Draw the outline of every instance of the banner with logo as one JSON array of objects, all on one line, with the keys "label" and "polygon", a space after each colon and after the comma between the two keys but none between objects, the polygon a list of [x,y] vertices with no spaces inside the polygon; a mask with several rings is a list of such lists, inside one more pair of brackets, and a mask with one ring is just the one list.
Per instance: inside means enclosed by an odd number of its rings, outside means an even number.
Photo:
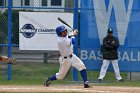
[{"label": "banner with logo", "polygon": [[19,44],[20,50],[58,50],[57,41],[57,36],[55,30],[57,26],[65,25],[56,19],[59,17],[66,21],[69,25],[73,26],[73,14],[71,13],[61,13],[47,12],[49,13],[43,12],[20,12],[19,15]]},{"label": "banner with logo", "polygon": [[[120,45],[118,52],[119,52],[119,62],[120,70],[123,71],[140,71],[140,17],[139,19],[140,13],[140,0],[81,0],[81,4],[80,19],[81,17],[80,24],[80,48],[81,58],[83,60],[86,65],[88,69],[96,70],[100,70],[102,62],[102,56],[100,52],[100,48],[102,44],[103,40],[103,38],[107,35],[107,31],[108,27],[113,29],[113,34],[118,38]],[[109,69],[112,70],[112,68],[110,65]]]}]

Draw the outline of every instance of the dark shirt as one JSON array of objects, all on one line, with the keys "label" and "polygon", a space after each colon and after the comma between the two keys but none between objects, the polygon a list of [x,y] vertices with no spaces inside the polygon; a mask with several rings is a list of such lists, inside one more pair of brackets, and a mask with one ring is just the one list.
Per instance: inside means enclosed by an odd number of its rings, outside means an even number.
[{"label": "dark shirt", "polygon": [[117,50],[119,46],[119,42],[117,38],[113,36],[112,37],[108,36],[107,36],[103,39],[103,47],[105,51],[103,53],[103,59],[113,60],[118,59],[118,51]]}]

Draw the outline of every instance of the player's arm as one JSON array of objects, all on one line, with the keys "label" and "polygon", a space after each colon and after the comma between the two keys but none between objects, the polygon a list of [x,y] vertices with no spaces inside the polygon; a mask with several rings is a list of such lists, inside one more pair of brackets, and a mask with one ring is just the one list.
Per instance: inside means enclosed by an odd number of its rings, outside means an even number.
[{"label": "player's arm", "polygon": [[68,42],[69,46],[72,44],[75,44],[76,40],[75,42],[75,37],[76,36],[72,35],[67,37],[69,38]]},{"label": "player's arm", "polygon": [[74,29],[76,30],[72,30],[69,35],[68,37],[70,40],[69,45],[74,44],[75,44],[75,35],[79,34],[78,33],[78,30]]},{"label": "player's arm", "polygon": [[78,30],[76,29],[75,29],[71,31],[69,36],[73,37],[77,35],[78,34]]},{"label": "player's arm", "polygon": [[117,38],[114,38],[115,43],[114,41],[113,46],[113,48],[116,49],[119,47],[119,42]]},{"label": "player's arm", "polygon": [[75,37],[71,37],[70,40],[70,45],[73,44],[75,44],[76,40],[75,42]]},{"label": "player's arm", "polygon": [[75,44],[75,37],[67,36],[69,37],[65,40],[64,44],[65,42],[66,46],[71,46],[69,45]]},{"label": "player's arm", "polygon": [[114,49],[112,48],[114,47],[109,44],[108,43],[106,38],[104,39],[103,40],[103,45],[106,49],[110,50]]}]

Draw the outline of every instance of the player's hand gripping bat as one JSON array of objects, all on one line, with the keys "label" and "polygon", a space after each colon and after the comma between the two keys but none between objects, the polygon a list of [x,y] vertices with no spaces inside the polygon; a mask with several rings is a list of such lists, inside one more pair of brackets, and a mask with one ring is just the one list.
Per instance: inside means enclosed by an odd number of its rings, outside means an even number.
[{"label": "player's hand gripping bat", "polygon": [[58,16],[58,20],[70,28],[71,28],[73,33],[71,34],[74,36],[78,34],[78,30],[77,29],[73,29],[68,23],[59,17]]}]

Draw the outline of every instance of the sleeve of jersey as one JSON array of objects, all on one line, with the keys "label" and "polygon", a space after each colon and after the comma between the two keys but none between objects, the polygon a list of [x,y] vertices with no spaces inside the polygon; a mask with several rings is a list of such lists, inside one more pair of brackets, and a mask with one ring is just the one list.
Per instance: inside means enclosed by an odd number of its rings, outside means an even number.
[{"label": "sleeve of jersey", "polygon": [[75,37],[71,37],[70,40],[70,45],[73,44],[75,44]]},{"label": "sleeve of jersey", "polygon": [[66,43],[69,47],[71,44],[75,44],[75,37],[69,37],[71,38],[67,38]]}]

